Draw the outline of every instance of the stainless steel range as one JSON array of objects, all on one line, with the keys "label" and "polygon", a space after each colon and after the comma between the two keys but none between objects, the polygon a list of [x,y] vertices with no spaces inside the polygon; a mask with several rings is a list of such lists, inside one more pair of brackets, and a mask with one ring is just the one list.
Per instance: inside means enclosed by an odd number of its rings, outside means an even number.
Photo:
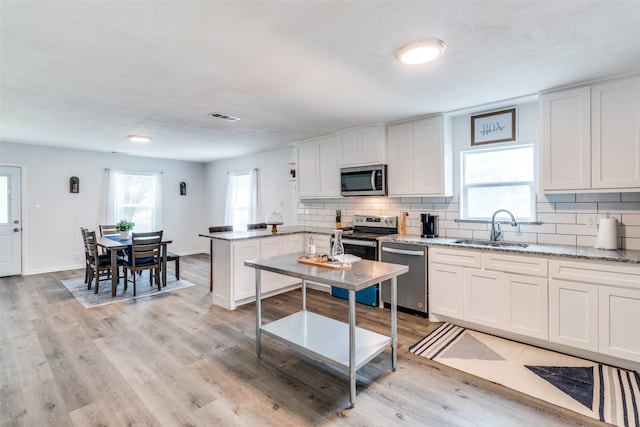
[{"label": "stainless steel range", "polygon": [[[346,253],[357,256],[363,259],[372,260],[379,260],[379,249],[380,243],[379,238],[385,235],[397,234],[397,216],[365,216],[357,215],[353,217],[353,230],[343,232],[343,245]],[[374,306],[379,306],[379,283],[370,287],[356,292],[356,302]],[[332,287],[331,295],[347,299],[349,293],[343,289]],[[333,244],[333,237],[330,242]]]}]

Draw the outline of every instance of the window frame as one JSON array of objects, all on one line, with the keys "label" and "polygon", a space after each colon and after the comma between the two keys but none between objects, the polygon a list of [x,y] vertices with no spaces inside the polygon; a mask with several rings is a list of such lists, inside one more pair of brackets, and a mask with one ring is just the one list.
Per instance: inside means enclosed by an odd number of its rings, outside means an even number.
[{"label": "window frame", "polygon": [[[536,144],[530,143],[519,144],[502,144],[499,146],[476,148],[460,151],[460,187],[459,216],[460,220],[474,221],[490,221],[492,217],[473,217],[469,216],[469,189],[478,188],[504,187],[529,186],[530,210],[530,217],[515,216],[517,220],[524,222],[536,222],[536,199],[537,177]],[[465,184],[465,177],[466,165],[465,167],[466,156],[481,153],[503,151],[521,149],[530,148],[532,151],[532,167],[533,175],[531,181],[508,181],[502,182],[492,181],[483,183]]]}]

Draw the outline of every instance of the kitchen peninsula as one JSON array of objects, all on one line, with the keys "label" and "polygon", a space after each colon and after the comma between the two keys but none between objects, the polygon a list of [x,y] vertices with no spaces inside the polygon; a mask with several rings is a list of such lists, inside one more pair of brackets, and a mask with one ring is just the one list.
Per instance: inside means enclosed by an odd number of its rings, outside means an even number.
[{"label": "kitchen peninsula", "polygon": [[[315,239],[314,243],[322,239],[327,241],[332,233],[331,229],[289,226],[291,227],[278,227],[277,233],[272,233],[270,229],[262,229],[199,234],[199,236],[210,239],[210,282],[213,294],[213,303],[232,310],[238,306],[255,300],[254,273],[252,269],[244,265],[244,261],[249,259],[262,258],[303,251],[306,236],[313,235]],[[300,286],[300,281],[296,278],[273,273],[264,273],[262,280],[262,297],[269,296],[288,291]]]}]

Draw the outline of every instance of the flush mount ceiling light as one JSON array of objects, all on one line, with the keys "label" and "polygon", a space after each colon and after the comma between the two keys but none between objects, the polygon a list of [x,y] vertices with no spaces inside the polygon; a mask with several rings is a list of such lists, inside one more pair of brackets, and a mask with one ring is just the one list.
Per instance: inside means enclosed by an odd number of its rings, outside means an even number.
[{"label": "flush mount ceiling light", "polygon": [[128,135],[129,140],[133,142],[140,143],[150,143],[151,139],[151,138],[146,136],[140,135]]},{"label": "flush mount ceiling light", "polygon": [[423,64],[431,61],[437,58],[443,54],[446,48],[445,44],[442,40],[434,38],[428,38],[415,41],[407,44],[400,48],[396,53],[396,58],[403,63],[412,65]]}]

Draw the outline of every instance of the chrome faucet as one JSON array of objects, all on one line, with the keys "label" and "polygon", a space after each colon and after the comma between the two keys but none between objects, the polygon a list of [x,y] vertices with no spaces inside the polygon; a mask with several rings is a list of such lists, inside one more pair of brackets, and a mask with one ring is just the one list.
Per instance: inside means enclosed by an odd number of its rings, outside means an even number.
[{"label": "chrome faucet", "polygon": [[510,215],[511,219],[511,226],[516,227],[518,225],[513,214],[509,211],[504,209],[500,209],[493,213],[492,219],[492,223],[490,237],[490,241],[496,241],[503,240],[502,233],[499,223],[496,223],[496,215],[501,212],[504,212]]}]

